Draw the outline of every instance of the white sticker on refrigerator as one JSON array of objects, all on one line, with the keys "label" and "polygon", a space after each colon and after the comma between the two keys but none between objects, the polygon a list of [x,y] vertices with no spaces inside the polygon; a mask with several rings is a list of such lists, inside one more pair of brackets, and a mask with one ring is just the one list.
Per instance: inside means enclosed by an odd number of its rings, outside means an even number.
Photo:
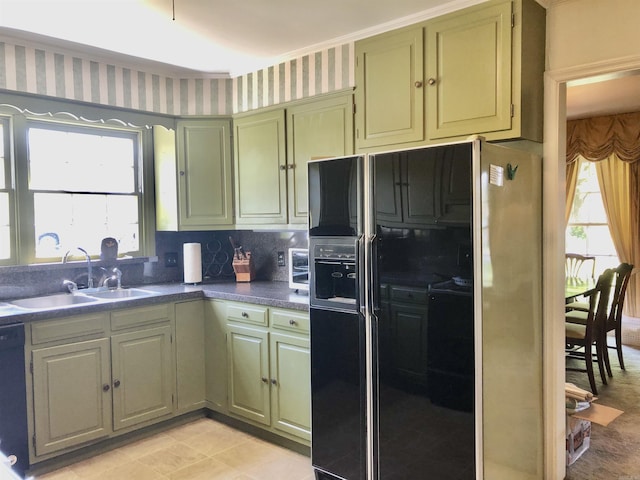
[{"label": "white sticker on refrigerator", "polygon": [[504,178],[504,168],[500,166],[491,164],[490,167],[490,176],[489,180],[490,184],[498,186],[503,186]]}]

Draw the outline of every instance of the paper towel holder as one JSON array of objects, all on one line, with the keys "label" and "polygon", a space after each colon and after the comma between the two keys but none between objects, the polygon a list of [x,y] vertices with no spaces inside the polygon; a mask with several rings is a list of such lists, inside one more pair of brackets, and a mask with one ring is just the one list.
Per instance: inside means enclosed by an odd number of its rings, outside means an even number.
[{"label": "paper towel holder", "polygon": [[202,264],[201,247],[200,243],[185,243],[183,246],[183,266],[184,282],[185,284],[196,285],[202,282]]}]

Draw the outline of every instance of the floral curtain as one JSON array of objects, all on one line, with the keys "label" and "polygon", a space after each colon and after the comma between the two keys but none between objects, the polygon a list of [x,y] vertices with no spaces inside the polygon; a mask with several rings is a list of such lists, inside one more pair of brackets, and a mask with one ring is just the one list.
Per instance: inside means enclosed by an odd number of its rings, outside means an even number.
[{"label": "floral curtain", "polygon": [[[620,260],[634,265],[637,271],[640,263],[640,112],[572,120],[567,123],[567,211],[566,218],[568,222],[570,207],[573,202],[577,177],[577,165],[580,157],[590,161],[598,162],[598,177],[611,232],[616,251]],[[628,289],[624,312],[635,317],[640,317],[640,281],[636,275],[632,275]]]}]

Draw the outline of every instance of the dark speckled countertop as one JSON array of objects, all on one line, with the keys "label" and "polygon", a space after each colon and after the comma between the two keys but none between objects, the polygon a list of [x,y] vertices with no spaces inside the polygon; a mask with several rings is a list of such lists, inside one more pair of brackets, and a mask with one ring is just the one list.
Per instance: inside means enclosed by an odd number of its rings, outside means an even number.
[{"label": "dark speckled countertop", "polygon": [[9,301],[0,303],[0,326],[19,322],[29,322],[78,314],[93,313],[99,311],[133,307],[201,298],[219,299],[250,303],[274,307],[307,311],[309,297],[305,294],[297,294],[290,289],[287,282],[276,282],[258,281],[247,283],[237,283],[233,282],[196,285],[174,284],[152,284],[135,287],[150,291],[152,295],[141,297],[112,300],[103,300],[93,303],[45,309],[29,309],[13,306]]}]

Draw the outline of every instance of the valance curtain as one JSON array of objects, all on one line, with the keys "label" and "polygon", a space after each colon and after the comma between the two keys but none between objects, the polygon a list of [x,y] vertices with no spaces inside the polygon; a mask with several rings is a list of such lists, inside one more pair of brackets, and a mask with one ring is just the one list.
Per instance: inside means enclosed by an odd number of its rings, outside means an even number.
[{"label": "valance curtain", "polygon": [[[568,222],[576,187],[579,158],[598,163],[597,173],[611,234],[617,254],[621,261],[640,268],[640,112],[574,120],[567,122],[566,221]],[[624,310],[626,314],[640,318],[640,280],[634,274],[630,280]]]}]

